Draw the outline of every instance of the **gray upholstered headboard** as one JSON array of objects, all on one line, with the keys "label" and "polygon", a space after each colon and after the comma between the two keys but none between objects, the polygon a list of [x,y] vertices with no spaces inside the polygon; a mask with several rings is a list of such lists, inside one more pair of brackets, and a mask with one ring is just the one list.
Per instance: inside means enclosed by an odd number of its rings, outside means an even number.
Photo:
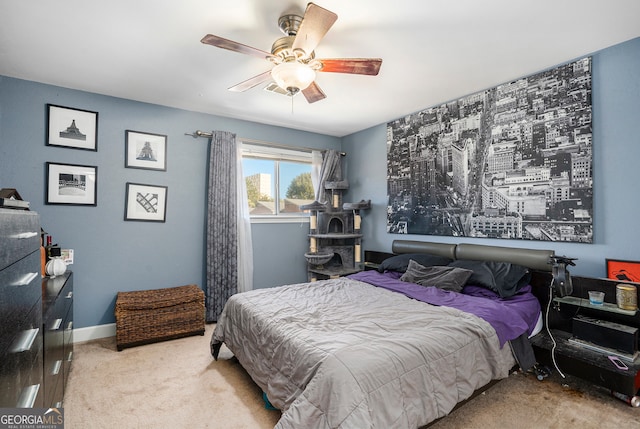
[{"label": "gray upholstered headboard", "polygon": [[397,254],[406,253],[424,253],[447,257],[451,259],[456,259],[455,256],[456,244],[451,244],[415,241],[403,240],[394,240],[392,244],[392,252]]},{"label": "gray upholstered headboard", "polygon": [[461,259],[487,261],[508,262],[524,266],[533,269],[543,271],[552,271],[552,266],[549,259],[556,254],[553,250],[543,250],[516,248],[471,244],[465,243],[457,244],[451,244],[404,240],[394,240],[392,246],[392,252],[397,254],[404,253],[425,253],[448,257],[452,259]]}]

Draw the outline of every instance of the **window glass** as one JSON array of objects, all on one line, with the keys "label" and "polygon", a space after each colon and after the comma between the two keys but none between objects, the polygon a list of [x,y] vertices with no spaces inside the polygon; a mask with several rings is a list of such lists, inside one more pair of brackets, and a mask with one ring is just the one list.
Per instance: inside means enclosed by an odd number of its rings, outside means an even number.
[{"label": "window glass", "polygon": [[311,163],[283,161],[279,162],[280,182],[280,213],[300,213],[299,206],[309,204],[313,202],[315,197],[315,192],[313,188],[311,177]]},{"label": "window glass", "polygon": [[247,197],[251,215],[271,215],[276,214],[275,208],[276,161],[269,159],[263,159],[245,156],[243,159],[243,170],[247,191]]},{"label": "window glass", "polygon": [[247,194],[251,217],[278,216],[309,216],[301,211],[299,207],[313,202],[315,193],[311,180],[311,153],[290,149],[273,148],[265,146],[250,145],[245,143],[243,147],[243,173],[247,187]]}]

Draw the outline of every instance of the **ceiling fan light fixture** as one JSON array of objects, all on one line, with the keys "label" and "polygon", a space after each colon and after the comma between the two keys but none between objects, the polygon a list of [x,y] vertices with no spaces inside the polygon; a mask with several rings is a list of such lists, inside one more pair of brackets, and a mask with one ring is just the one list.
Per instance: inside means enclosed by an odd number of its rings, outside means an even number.
[{"label": "ceiling fan light fixture", "polygon": [[293,94],[305,89],[315,80],[316,73],[312,68],[305,64],[293,61],[289,62],[285,62],[277,65],[272,69],[271,74],[272,77],[279,87]]}]

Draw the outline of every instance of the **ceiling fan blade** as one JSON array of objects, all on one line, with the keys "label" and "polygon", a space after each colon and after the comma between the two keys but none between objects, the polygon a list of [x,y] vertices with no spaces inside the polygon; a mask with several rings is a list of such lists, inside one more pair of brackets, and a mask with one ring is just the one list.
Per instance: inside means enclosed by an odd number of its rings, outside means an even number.
[{"label": "ceiling fan blade", "polygon": [[208,34],[200,41],[204,44],[208,44],[217,47],[240,53],[254,56],[259,58],[266,59],[272,56],[272,54],[268,52],[255,48],[236,42],[217,36]]},{"label": "ceiling fan blade", "polygon": [[338,15],[313,3],[309,3],[307,7],[302,21],[299,27],[294,41],[292,45],[292,51],[301,50],[305,53],[304,58],[309,57],[316,47],[337,19]]},{"label": "ceiling fan blade", "polygon": [[264,82],[271,80],[271,69],[265,72],[244,81],[232,87],[228,88],[228,90],[236,92],[243,92],[256,86]]},{"label": "ceiling fan blade", "polygon": [[306,89],[302,90],[302,92],[309,104],[323,99],[327,97],[315,82],[312,82]]},{"label": "ceiling fan blade", "polygon": [[377,75],[382,63],[382,59],[376,58],[345,58],[341,59],[318,59],[322,66],[316,71],[323,72],[348,73],[350,74]]}]

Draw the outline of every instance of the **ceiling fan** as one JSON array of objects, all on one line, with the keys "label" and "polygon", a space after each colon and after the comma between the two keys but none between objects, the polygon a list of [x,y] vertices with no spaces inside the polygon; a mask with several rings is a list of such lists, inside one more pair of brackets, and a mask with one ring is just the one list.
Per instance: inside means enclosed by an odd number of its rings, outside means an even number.
[{"label": "ceiling fan", "polygon": [[301,91],[310,104],[327,97],[315,81],[316,72],[327,72],[368,75],[377,75],[382,63],[381,58],[356,58],[316,59],[314,50],[337,19],[336,14],[313,3],[308,3],[303,17],[296,14],[283,14],[278,21],[278,26],[285,35],[273,42],[271,53],[217,36],[208,34],[201,40],[202,43],[268,60],[274,65],[271,69],[229,88],[232,91],[243,92],[260,84],[273,80],[291,97]]}]

